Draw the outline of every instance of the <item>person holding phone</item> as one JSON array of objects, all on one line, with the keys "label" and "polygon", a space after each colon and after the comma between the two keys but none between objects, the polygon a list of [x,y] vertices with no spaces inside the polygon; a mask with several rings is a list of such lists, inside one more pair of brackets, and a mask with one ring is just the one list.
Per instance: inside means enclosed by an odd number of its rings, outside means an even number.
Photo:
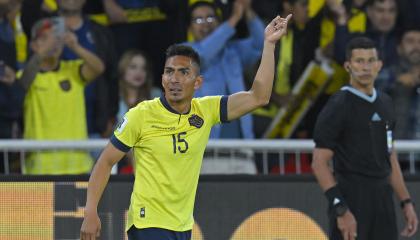
[{"label": "person holding phone", "polygon": [[[58,26],[57,31],[61,33],[66,29],[73,32],[81,46],[96,54],[102,60],[105,65],[105,72],[85,86],[85,91],[86,119],[88,127],[88,134],[89,138],[109,137],[112,133],[113,127],[116,123],[116,116],[118,112],[119,95],[118,90],[117,56],[113,36],[110,30],[89,19],[89,17],[84,15],[82,11],[87,0],[57,0],[58,16],[57,22]],[[61,58],[64,60],[74,60],[80,57],[69,48],[65,46]]]},{"label": "person holding phone", "polygon": [[[18,81],[26,91],[24,110],[24,139],[52,140],[61,139],[82,140],[87,138],[87,134],[84,99],[84,86],[94,79],[104,71],[104,64],[96,55],[80,45],[74,33],[67,31],[62,38],[56,35],[60,27],[55,19],[47,18],[38,21],[32,28],[32,35],[31,48],[34,53],[22,71],[18,72]],[[30,174],[77,174],[86,173],[91,170],[92,160],[86,152],[76,151],[55,151],[53,152],[40,152],[28,154],[23,171]],[[71,49],[80,59],[65,61],[60,58],[64,45]]]}]

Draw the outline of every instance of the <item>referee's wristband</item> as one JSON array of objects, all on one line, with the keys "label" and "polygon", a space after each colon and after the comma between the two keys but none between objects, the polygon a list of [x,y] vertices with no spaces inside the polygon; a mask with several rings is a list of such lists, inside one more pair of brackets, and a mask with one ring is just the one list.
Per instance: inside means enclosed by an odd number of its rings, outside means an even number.
[{"label": "referee's wristband", "polygon": [[340,190],[337,186],[334,186],[325,191],[325,195],[328,200],[327,201],[333,205],[339,204],[337,203],[342,202],[344,203],[344,198]]},{"label": "referee's wristband", "polygon": [[329,189],[325,192],[325,196],[327,197],[329,203],[333,210],[335,217],[339,217],[345,214],[345,213],[348,209],[347,203],[346,203],[342,194],[340,190],[337,186],[335,186]]},{"label": "referee's wristband", "polygon": [[414,207],[414,202],[409,198],[406,199],[401,201],[400,204],[400,206],[403,210],[405,206],[405,205],[409,203],[413,204]]}]

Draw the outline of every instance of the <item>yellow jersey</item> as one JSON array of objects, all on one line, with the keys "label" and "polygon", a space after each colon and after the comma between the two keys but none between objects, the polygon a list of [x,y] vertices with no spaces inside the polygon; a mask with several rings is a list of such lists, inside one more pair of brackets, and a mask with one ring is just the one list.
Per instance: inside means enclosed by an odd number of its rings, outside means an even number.
[{"label": "yellow jersey", "polygon": [[[85,83],[80,74],[80,70],[83,60],[72,60],[70,61],[61,61],[57,69],[45,72],[40,71],[36,75],[26,94],[24,102],[24,138],[38,140],[80,140],[87,139],[87,131],[84,94]],[[93,163],[88,153],[79,151],[43,151],[29,154],[26,160],[24,168],[24,172],[30,174],[74,174],[89,173]],[[19,71],[17,77],[21,77],[22,71]]]},{"label": "yellow jersey", "polygon": [[184,231],[191,230],[194,222],[193,215],[194,202],[202,160],[212,126],[218,123],[227,121],[227,97],[217,96],[192,99],[190,111],[185,114],[180,114],[173,110],[164,97],[142,102],[135,107],[128,111],[111,139],[111,143],[120,150],[125,152],[133,147],[134,157],[136,162],[135,179],[128,215],[127,230],[133,225],[139,229],[152,227],[167,229],[175,231]]}]

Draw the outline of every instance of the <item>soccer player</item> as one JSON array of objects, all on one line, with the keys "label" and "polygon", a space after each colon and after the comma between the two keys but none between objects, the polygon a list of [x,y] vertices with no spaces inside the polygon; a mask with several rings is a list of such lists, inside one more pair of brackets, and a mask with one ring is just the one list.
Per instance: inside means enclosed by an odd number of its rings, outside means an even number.
[{"label": "soccer player", "polygon": [[[378,59],[378,52],[372,40],[364,37],[359,37],[351,40],[347,46],[345,67],[350,75],[350,86],[345,86],[331,98],[318,117],[315,129],[314,139],[316,146],[313,155],[313,167],[314,173],[329,202],[330,234],[330,240],[351,240],[355,239],[368,240],[398,240],[398,234],[393,199],[393,190],[401,202],[401,207],[407,224],[400,235],[407,237],[413,236],[417,230],[418,220],[410,196],[403,179],[396,153],[394,149],[392,133],[395,125],[395,115],[391,98],[382,92],[376,91],[374,87],[374,82],[383,63]],[[329,167],[329,162],[334,158],[334,176]]]},{"label": "soccer player", "polygon": [[128,216],[127,228],[129,240],[187,240],[191,238],[191,231],[193,224],[193,207],[202,159],[212,126],[218,123],[235,119],[269,102],[274,76],[274,54],[275,44],[286,32],[290,15],[285,18],[276,17],[266,26],[264,46],[261,63],[252,86],[250,90],[236,93],[228,96],[212,96],[193,99],[194,91],[201,86],[203,79],[200,73],[200,62],[198,54],[191,47],[180,45],[173,45],[167,50],[162,82],[165,93],[163,97],[148,101],[143,101],[127,113],[104,150],[94,168],[89,181],[84,220],[81,229],[81,240],[94,239],[99,235],[101,226],[97,211],[98,203],[108,180],[112,166],[120,160],[129,149],[133,148],[136,164],[135,181]]}]

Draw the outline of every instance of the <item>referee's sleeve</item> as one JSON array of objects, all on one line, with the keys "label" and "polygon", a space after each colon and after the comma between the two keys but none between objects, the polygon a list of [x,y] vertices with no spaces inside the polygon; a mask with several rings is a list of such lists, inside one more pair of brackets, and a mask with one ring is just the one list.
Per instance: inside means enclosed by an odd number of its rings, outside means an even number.
[{"label": "referee's sleeve", "polygon": [[344,124],[346,107],[345,107],[341,97],[337,98],[337,96],[332,96],[321,112],[319,114],[315,126],[313,139],[314,137],[315,146],[318,148],[323,148],[334,149],[337,143],[338,138],[341,133]]}]

